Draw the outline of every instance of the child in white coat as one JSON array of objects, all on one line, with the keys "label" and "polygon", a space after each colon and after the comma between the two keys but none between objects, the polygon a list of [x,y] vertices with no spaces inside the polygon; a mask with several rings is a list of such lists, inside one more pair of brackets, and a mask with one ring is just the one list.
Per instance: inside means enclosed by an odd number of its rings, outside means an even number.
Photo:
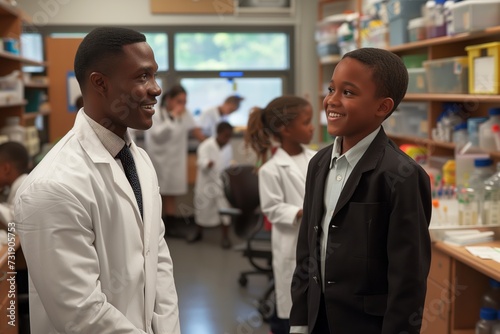
[{"label": "child in white coat", "polygon": [[197,174],[194,192],[195,223],[197,224],[196,235],[188,240],[193,241],[201,240],[202,234],[201,227],[210,227],[221,226],[222,230],[222,237],[221,244],[222,248],[229,248],[231,244],[229,237],[229,233],[230,217],[219,215],[219,209],[229,207],[222,188],[221,172],[230,166],[232,158],[232,150],[230,140],[233,134],[233,128],[228,122],[220,122],[216,128],[216,135],[207,139],[198,146],[197,153]]},{"label": "child in white coat", "polygon": [[[305,182],[308,163],[315,152],[302,146],[310,143],[313,135],[312,116],[312,108],[309,102],[303,98],[292,96],[282,96],[273,100],[263,109],[256,108],[249,117],[246,140],[248,145],[254,149],[263,164],[259,170],[259,190],[261,211],[265,214],[272,224],[272,240],[273,268],[276,294],[277,320],[271,324],[273,334],[289,333],[289,325],[288,321],[292,302],[290,293],[293,273],[295,266],[297,240],[302,213],[302,207],[305,190]],[[266,162],[271,146],[272,138],[281,144],[270,159]]]},{"label": "child in white coat", "polygon": [[0,144],[0,191],[8,190],[6,202],[0,202],[0,224],[3,229],[7,229],[13,218],[13,204],[15,195],[17,190],[27,175],[30,165],[30,157],[24,145],[13,141]]}]

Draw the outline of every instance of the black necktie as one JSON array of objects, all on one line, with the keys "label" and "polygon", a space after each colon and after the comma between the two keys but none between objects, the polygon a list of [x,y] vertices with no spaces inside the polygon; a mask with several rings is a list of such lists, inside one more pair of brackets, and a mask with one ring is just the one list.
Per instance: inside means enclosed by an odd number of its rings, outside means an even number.
[{"label": "black necktie", "polygon": [[132,188],[142,217],[143,213],[142,198],[141,188],[133,157],[129,148],[126,144],[122,149],[117,156],[121,161],[127,178]]}]

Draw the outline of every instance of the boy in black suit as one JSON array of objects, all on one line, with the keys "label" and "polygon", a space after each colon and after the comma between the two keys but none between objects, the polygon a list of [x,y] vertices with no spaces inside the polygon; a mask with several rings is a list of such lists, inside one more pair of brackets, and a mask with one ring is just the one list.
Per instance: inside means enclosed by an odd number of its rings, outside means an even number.
[{"label": "boy in black suit", "polygon": [[362,48],[346,54],[335,68],[324,102],[329,134],[336,136],[335,143],[317,153],[310,162],[307,176],[303,218],[297,248],[297,262],[292,285],[291,333],[379,334],[416,333],[420,331],[431,254],[428,227],[431,215],[431,195],[429,178],[423,169],[386,136],[381,124],[396,108],[405,95],[408,82],[407,70],[399,57],[386,50],[370,48]]}]

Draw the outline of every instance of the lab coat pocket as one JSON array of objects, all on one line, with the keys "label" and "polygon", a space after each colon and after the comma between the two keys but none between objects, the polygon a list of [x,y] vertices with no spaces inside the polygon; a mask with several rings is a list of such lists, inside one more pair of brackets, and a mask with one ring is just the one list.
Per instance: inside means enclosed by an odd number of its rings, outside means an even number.
[{"label": "lab coat pocket", "polygon": [[387,308],[387,302],[388,294],[378,294],[376,295],[369,295],[363,296],[363,308],[365,313],[376,316],[384,316]]}]

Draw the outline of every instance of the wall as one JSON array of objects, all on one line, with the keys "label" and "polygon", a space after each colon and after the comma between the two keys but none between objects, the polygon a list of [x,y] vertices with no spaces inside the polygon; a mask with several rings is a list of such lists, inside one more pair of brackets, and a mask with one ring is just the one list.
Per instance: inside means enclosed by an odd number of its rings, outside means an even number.
[{"label": "wall", "polygon": [[[320,107],[317,102],[317,60],[315,48],[314,33],[317,16],[317,0],[296,0],[295,16],[289,18],[281,17],[247,17],[208,15],[151,15],[148,0],[18,0],[19,6],[31,16],[36,26],[77,26],[88,25],[92,26],[105,25],[139,26],[150,25],[195,25],[200,26],[223,25],[295,25],[295,63],[292,67],[295,71],[295,80],[296,94],[308,97],[313,105],[313,109],[318,111]],[[314,117],[315,122],[320,117]]]}]

